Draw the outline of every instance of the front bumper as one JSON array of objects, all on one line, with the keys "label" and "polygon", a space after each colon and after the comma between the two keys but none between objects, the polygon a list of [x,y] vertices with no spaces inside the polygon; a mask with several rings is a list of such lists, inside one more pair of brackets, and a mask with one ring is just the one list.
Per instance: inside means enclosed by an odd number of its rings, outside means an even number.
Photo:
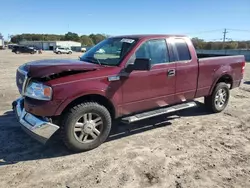
[{"label": "front bumper", "polygon": [[51,136],[59,129],[59,126],[56,125],[51,123],[45,118],[35,116],[25,111],[25,109],[23,103],[24,103],[24,99],[22,98],[20,98],[18,99],[12,103],[13,109],[19,122],[24,130],[26,132],[35,139],[44,144],[48,141]]}]

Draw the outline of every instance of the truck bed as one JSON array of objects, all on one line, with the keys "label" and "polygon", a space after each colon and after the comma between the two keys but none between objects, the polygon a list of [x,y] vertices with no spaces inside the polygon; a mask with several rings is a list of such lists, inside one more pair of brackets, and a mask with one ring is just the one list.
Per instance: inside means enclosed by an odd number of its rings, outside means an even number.
[{"label": "truck bed", "polygon": [[243,55],[239,55],[235,56],[219,56],[207,57],[201,56],[203,57],[198,59],[199,65],[199,73],[197,87],[197,92],[196,97],[205,96],[211,94],[211,89],[215,83],[216,82],[217,82],[220,77],[224,76],[228,76],[228,78],[233,81],[232,82],[231,89],[235,87],[239,86],[240,83],[243,77],[242,70],[242,65],[245,61],[245,59]]}]

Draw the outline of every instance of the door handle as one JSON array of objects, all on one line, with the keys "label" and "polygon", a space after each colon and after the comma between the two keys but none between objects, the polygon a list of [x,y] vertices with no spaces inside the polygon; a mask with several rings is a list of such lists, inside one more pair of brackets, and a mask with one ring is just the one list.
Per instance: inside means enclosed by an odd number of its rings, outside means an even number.
[{"label": "door handle", "polygon": [[169,76],[167,77],[171,77],[175,76],[175,69],[169,69],[167,75]]}]

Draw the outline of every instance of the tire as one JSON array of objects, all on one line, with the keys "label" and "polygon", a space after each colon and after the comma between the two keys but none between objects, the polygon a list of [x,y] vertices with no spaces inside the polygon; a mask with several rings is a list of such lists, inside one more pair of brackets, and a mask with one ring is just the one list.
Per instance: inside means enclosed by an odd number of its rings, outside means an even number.
[{"label": "tire", "polygon": [[14,52],[17,54],[20,54],[20,52],[18,51]]},{"label": "tire", "polygon": [[[230,92],[229,88],[227,84],[223,82],[216,84],[214,91],[213,89],[213,91],[212,95],[205,97],[204,100],[205,104],[209,109],[210,110],[215,113],[218,113],[224,110],[226,107],[228,103],[230,96]],[[222,91],[221,96],[220,93],[219,95],[220,91]],[[220,102],[223,101],[224,101],[224,103]]]},{"label": "tire", "polygon": [[68,54],[72,54],[71,50],[69,53],[68,51]]},{"label": "tire", "polygon": [[58,50],[57,54],[61,54],[60,50],[59,52]]},{"label": "tire", "polygon": [[[95,148],[102,144],[106,140],[109,135],[111,128],[112,120],[109,111],[103,106],[95,102],[85,102],[87,103],[82,103],[72,108],[66,113],[62,122],[61,130],[62,138],[67,148],[75,152],[81,152],[90,150]],[[89,128],[88,124],[83,122],[90,122],[84,120],[85,118],[89,120],[89,115],[91,112],[93,118],[99,116],[98,118],[101,119],[102,124],[95,127],[99,132],[98,137],[94,130],[92,133],[85,133],[92,130],[89,130],[93,128]],[[82,127],[74,127],[81,121],[84,123],[80,123]],[[91,141],[84,141],[86,136],[88,140],[89,139],[94,139]],[[92,137],[93,132],[97,138]],[[82,133],[85,136],[81,137]],[[91,120],[95,122],[95,119]],[[77,128],[78,132],[75,132]]]}]

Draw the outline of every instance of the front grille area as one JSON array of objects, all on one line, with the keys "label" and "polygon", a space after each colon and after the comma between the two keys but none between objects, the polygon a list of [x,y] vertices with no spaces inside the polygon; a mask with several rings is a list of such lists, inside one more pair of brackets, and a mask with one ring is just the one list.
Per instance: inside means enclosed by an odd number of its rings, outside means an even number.
[{"label": "front grille area", "polygon": [[23,72],[22,72],[18,70],[17,69],[16,76],[16,84],[20,94],[22,94],[23,83],[24,85],[26,80],[26,78],[25,80],[26,76]]}]

